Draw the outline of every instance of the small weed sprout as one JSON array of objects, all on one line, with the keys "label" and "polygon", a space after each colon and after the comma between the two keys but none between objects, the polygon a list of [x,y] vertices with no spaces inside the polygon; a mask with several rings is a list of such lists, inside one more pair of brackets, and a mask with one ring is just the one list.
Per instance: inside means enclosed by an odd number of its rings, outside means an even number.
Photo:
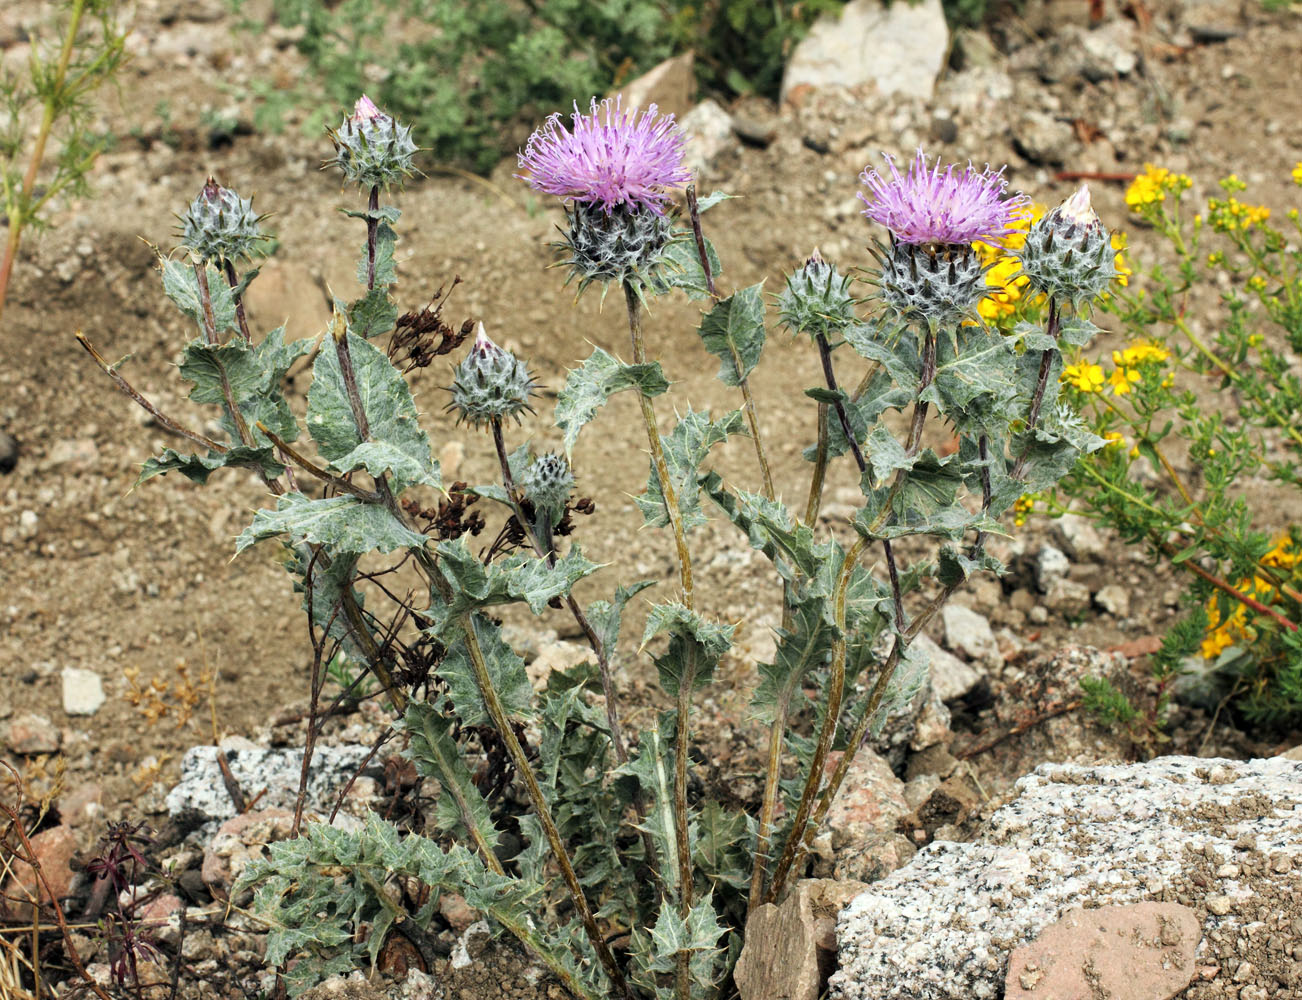
[{"label": "small weed sprout", "polygon": [[[930,664],[913,641],[968,578],[1002,569],[985,545],[1019,497],[1052,489],[1083,454],[1106,446],[1079,418],[1062,384],[1062,350],[1083,347],[1095,333],[1087,310],[1115,275],[1110,239],[1083,191],[1032,222],[1025,197],[1009,195],[1002,172],[932,162],[920,151],[905,170],[865,171],[865,216],[882,226],[868,317],[846,274],[814,252],[774,297],[759,284],[730,291],[702,220],[726,195],[698,199],[682,163],[684,141],[671,117],[603,101],[548,120],[519,155],[520,178],[565,202],[558,258],[576,287],[616,291],[626,308],[630,361],[598,348],[567,376],[550,417],[562,446],[544,455],[513,439],[541,401],[529,366],[472,323],[444,324],[433,307],[400,315],[394,299],[398,211],[381,197],[414,170],[408,129],[364,97],[332,136],[336,165],[360,188],[362,206],[345,213],[366,227],[356,298],[338,301],[314,362],[303,425],[281,389],[287,369],[311,347],[249,329],[240,305],[262,233],[249,203],[210,179],[187,217],[183,249],[160,261],[164,291],[197,327],[179,367],[194,400],[219,409],[222,441],[160,415],[83,337],[81,342],[123,390],[198,451],[168,451],[145,462],[140,481],[174,471],[201,484],[222,467],[251,468],[276,496],[274,509],[257,510],[235,545],[280,544],[310,620],[313,648],[311,720],[341,651],[386,695],[413,770],[440,792],[420,833],[372,815],[353,833],[315,822],[247,868],[241,882],[270,928],[266,961],[283,969],[291,993],[377,957],[392,932],[422,946],[442,892],[455,892],[535,954],[571,996],[590,999],[709,996],[731,977],[749,912],[782,899],[807,869],[808,853],[861,745],[920,692]],[[783,592],[776,656],[759,667],[753,710],[769,726],[763,798],[749,815],[710,797],[689,797],[700,693],[731,646],[736,625],[714,619],[695,570],[694,534],[710,515],[724,518],[770,563]],[[628,730],[617,666],[624,610],[655,582],[624,575],[607,598],[580,604],[573,585],[602,571],[581,550],[582,518],[594,512],[574,446],[614,393],[634,394],[651,457],[637,505],[647,526],[667,529],[678,578],[649,605],[640,646],[656,667],[666,710],[642,732]],[[805,391],[820,420],[799,510],[786,506],[767,456],[761,405],[750,385],[772,322],[809,338],[823,378]],[[665,434],[658,419],[671,379],[653,353],[647,303],[680,293],[702,304],[699,338],[739,405],[721,415],[688,409]],[[498,462],[494,482],[445,484],[404,376],[471,339],[450,384],[451,410]],[[554,673],[536,691],[494,613],[504,605],[565,609],[588,641],[590,662]],[[1047,325],[1017,323],[1005,332],[981,322],[981,304],[992,294],[981,244],[1015,247],[1027,278],[1023,293],[1046,299]],[[852,460],[863,504],[840,533],[817,527],[827,468]],[[709,463],[712,448],[733,436],[751,439],[755,486],[727,480]],[[944,456],[928,446],[929,430],[941,423],[957,432],[960,447]],[[894,411],[906,420],[902,438],[882,418]],[[880,553],[884,574],[871,572],[868,552]],[[828,775],[832,747],[849,747]],[[671,207],[686,186],[686,217]],[[507,829],[522,848],[505,852]]]}]

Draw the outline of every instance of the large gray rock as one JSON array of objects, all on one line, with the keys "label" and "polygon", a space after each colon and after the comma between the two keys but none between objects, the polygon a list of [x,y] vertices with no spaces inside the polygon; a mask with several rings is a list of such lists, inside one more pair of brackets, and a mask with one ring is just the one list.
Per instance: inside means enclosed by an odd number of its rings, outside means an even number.
[{"label": "large gray rock", "polygon": [[[303,756],[303,750],[227,749],[225,753],[230,771],[248,799],[261,793],[257,801],[258,810],[293,809],[298,792]],[[216,758],[217,748],[209,745],[192,747],[183,757],[181,781],[166,795],[166,807],[171,817],[195,824],[231,818],[236,814]],[[328,813],[338,795],[368,755],[370,748],[362,746],[318,746],[314,750],[308,776],[307,803],[309,809]]]},{"label": "large gray rock", "polygon": [[1073,909],[1146,901],[1182,903],[1196,912],[1202,936],[1195,958],[1205,979],[1221,978],[1253,996],[1297,996],[1302,989],[1302,964],[1294,959],[1298,927],[1302,927],[1302,764],[1284,759],[1237,761],[1166,757],[1143,764],[1090,767],[1048,764],[1018,782],[1020,795],[994,815],[977,843],[937,842],[853,901],[838,920],[840,971],[832,978],[828,997],[840,1000],[988,1000],[1001,996],[1010,953]]},{"label": "large gray rock", "polygon": [[884,5],[877,0],[852,0],[838,17],[824,14],[795,48],[785,70],[781,94],[784,101],[803,88],[854,87],[873,82],[881,94],[903,93],[929,100],[948,49],[948,32],[940,0]]}]

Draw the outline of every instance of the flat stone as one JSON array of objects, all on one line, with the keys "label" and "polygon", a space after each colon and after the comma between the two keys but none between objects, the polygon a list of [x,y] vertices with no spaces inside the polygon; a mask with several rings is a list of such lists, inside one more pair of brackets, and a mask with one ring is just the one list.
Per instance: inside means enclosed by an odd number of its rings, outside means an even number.
[{"label": "flat stone", "polygon": [[[856,837],[867,833],[892,831],[897,820],[911,811],[904,794],[904,783],[897,778],[886,760],[866,747],[862,747],[857,754],[826,817],[824,828],[832,833],[834,846],[850,842]],[[842,752],[834,751],[828,754],[826,772],[829,777],[841,760]]]},{"label": "flat stone", "polygon": [[[216,748],[209,745],[192,747],[183,757],[181,781],[166,795],[166,805],[171,818],[194,824],[231,818],[235,812],[216,759]],[[234,750],[226,752],[229,769],[247,796],[263,793],[258,801],[261,808],[293,809],[296,801],[302,764],[302,754],[300,750]],[[333,806],[336,797],[369,754],[369,746],[317,746],[309,770],[307,805],[309,809],[328,812]]]},{"label": "flat stone", "polygon": [[32,917],[33,905],[38,899],[43,905],[53,897],[61,902],[71,896],[75,877],[71,864],[77,850],[77,841],[72,829],[64,824],[36,834],[30,838],[32,850],[39,864],[49,891],[42,887],[36,873],[31,866],[15,859],[10,860],[11,873],[0,894],[0,913],[17,922],[29,922]]},{"label": "flat stone", "polygon": [[1094,601],[1099,607],[1118,618],[1123,618],[1129,616],[1131,596],[1128,589],[1118,584],[1108,584],[1100,589],[1094,596]]},{"label": "flat stone", "polygon": [[913,648],[929,658],[931,683],[940,701],[947,702],[962,698],[981,682],[983,676],[976,668],[943,649],[928,636],[924,634],[918,636],[913,643]]},{"label": "flat stone", "polygon": [[[1046,764],[1017,783],[1017,797],[993,814],[976,843],[936,842],[919,851],[912,862],[876,883],[843,911],[838,923],[839,966],[827,990],[830,1000],[991,1000],[1003,996],[1012,953],[1073,912],[1177,898],[1198,916],[1198,926],[1168,923],[1162,947],[1199,947],[1198,966],[1235,963],[1236,975],[1244,971],[1239,942],[1258,933],[1290,935],[1302,922],[1296,903],[1302,893],[1302,763],[1281,759],[1238,761],[1168,756],[1141,764],[1097,766]],[[1243,983],[1302,985],[1291,949],[1257,949]],[[1212,874],[1232,858],[1242,871],[1232,883],[1221,882]],[[1119,1000],[1155,1000],[1171,993],[1107,993]],[[1067,998],[1050,990],[1013,994],[1008,997]],[[1277,856],[1290,859],[1289,871],[1276,872],[1268,860]],[[1192,962],[1180,971],[1188,983]]]},{"label": "flat stone", "polygon": [[16,754],[24,756],[33,756],[58,752],[62,742],[62,733],[46,717],[32,713],[24,713],[14,717],[10,722],[6,738],[6,743],[10,750]]},{"label": "flat stone", "polygon": [[325,330],[331,319],[331,310],[324,293],[307,267],[302,262],[271,259],[263,263],[258,275],[247,288],[244,299],[247,316],[252,328],[268,330],[283,324],[287,341],[313,337]]},{"label": "flat stone", "polygon": [[984,616],[964,606],[950,603],[946,605],[941,612],[945,643],[948,648],[966,656],[971,660],[993,665],[1000,663],[998,644],[988,619]]},{"label": "flat stone", "polygon": [[64,712],[71,716],[90,716],[95,714],[105,702],[105,696],[100,676],[93,671],[74,667],[65,667],[62,671],[62,698]]},{"label": "flat stone", "polygon": [[689,51],[667,59],[612,93],[612,97],[619,96],[623,109],[646,109],[655,104],[661,114],[672,114],[679,118],[692,109],[696,86],[694,71],[694,52]]},{"label": "flat stone", "polygon": [[793,51],[784,74],[780,97],[785,101],[801,90],[834,87],[851,88],[873,83],[881,95],[902,93],[925,100],[931,97],[948,48],[948,31],[940,0],[924,0],[916,4],[893,3],[887,6],[876,0],[851,0],[838,17],[830,14],[820,17]]},{"label": "flat stone", "polygon": [[1066,576],[1070,572],[1071,564],[1066,554],[1056,547],[1049,544],[1043,544],[1037,554],[1035,565],[1035,573],[1037,585],[1041,593],[1047,592],[1052,583]]},{"label": "flat stone", "polygon": [[595,657],[590,647],[586,645],[562,640],[557,640],[540,645],[536,656],[526,665],[526,672],[535,688],[539,690],[545,686],[552,672],[558,670],[565,670],[586,660],[594,661]]},{"label": "flat stone", "polygon": [[722,106],[712,99],[706,98],[680,119],[679,126],[687,140],[684,153],[684,165],[690,171],[698,173],[712,166],[719,156],[729,149],[736,148],[739,144],[732,117]]},{"label": "flat stone", "polygon": [[1090,519],[1076,514],[1066,514],[1054,521],[1054,531],[1066,555],[1075,561],[1094,560],[1102,560],[1107,554],[1107,545]]},{"label": "flat stone", "polygon": [[735,980],[742,1000],[817,1000],[835,962],[835,914],[852,898],[868,886],[860,882],[825,879],[802,880],[779,905],[765,904],[757,908],[747,924],[744,946],[735,970]]},{"label": "flat stone", "polygon": [[1040,932],[1034,942],[1013,950],[1005,983],[1005,1000],[1090,1000],[1102,996],[1141,1000],[1168,1000],[1191,983],[1197,970],[1193,959],[1202,934],[1198,917],[1192,909],[1175,903],[1142,903],[1073,910]]},{"label": "flat stone", "polygon": [[1067,578],[1059,578],[1052,582],[1043,600],[1043,606],[1049,610],[1065,616],[1077,616],[1082,614],[1090,607],[1091,597],[1089,589],[1086,585]]}]

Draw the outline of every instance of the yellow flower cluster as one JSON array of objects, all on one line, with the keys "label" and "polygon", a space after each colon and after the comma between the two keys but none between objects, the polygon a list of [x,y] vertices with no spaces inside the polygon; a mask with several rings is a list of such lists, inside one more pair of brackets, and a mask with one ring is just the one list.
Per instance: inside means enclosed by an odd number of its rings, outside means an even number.
[{"label": "yellow flower cluster", "polygon": [[1302,186],[1302,160],[1292,169],[1291,176],[1295,184]]},{"label": "yellow flower cluster", "polygon": [[1155,342],[1140,340],[1121,351],[1112,351],[1113,364],[1131,366],[1165,362],[1172,356],[1165,347]]},{"label": "yellow flower cluster", "polygon": [[1270,209],[1265,206],[1246,205],[1232,196],[1223,200],[1212,198],[1208,203],[1210,223],[1215,231],[1224,233],[1239,230],[1247,230],[1263,224],[1270,217]]},{"label": "yellow flower cluster", "polygon": [[[1210,660],[1217,658],[1223,651],[1238,640],[1249,639],[1247,606],[1239,603],[1225,620],[1221,619],[1220,600],[1214,596],[1207,602],[1208,631],[1200,646],[1203,657]],[[1302,562],[1302,552],[1297,551],[1289,534],[1277,539],[1275,545],[1259,560],[1262,566],[1292,571]],[[1250,579],[1241,579],[1235,585],[1237,590],[1267,605],[1272,603],[1277,593],[1274,583],[1259,574]]]},{"label": "yellow flower cluster", "polygon": [[1106,447],[1110,447],[1116,445],[1124,445],[1124,435],[1117,431],[1108,431],[1103,436],[1107,443]]},{"label": "yellow flower cluster", "polygon": [[1016,311],[1028,281],[1021,271],[1020,262],[1014,254],[1024,245],[1027,234],[1032,224],[1042,218],[1046,210],[1043,205],[1035,204],[1013,221],[1014,230],[997,242],[974,241],[973,246],[983,265],[987,266],[986,279],[988,285],[994,290],[978,303],[978,312],[985,322],[997,325],[999,321],[1011,317]]},{"label": "yellow flower cluster", "polygon": [[1034,496],[1031,494],[1026,494],[1016,500],[1013,507],[1014,515],[1014,524],[1018,527],[1023,526],[1034,508]]},{"label": "yellow flower cluster", "polygon": [[1128,243],[1126,235],[1120,232],[1114,232],[1111,237],[1111,245],[1115,252],[1114,263],[1117,273],[1115,280],[1122,287],[1128,286],[1130,276],[1133,272],[1125,253]]},{"label": "yellow flower cluster", "polygon": [[1192,182],[1188,175],[1173,173],[1168,169],[1148,163],[1145,167],[1145,172],[1136,176],[1125,194],[1126,203],[1135,212],[1145,206],[1165,200],[1168,193],[1186,190],[1192,186]]},{"label": "yellow flower cluster", "polygon": [[1101,392],[1105,381],[1105,377],[1102,367],[1096,364],[1083,363],[1065,366],[1059,380],[1070,385],[1083,393]]}]

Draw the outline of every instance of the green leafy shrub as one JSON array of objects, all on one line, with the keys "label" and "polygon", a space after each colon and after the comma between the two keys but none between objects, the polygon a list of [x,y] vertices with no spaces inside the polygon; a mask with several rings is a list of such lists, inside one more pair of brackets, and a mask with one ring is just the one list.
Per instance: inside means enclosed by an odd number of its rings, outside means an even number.
[{"label": "green leafy shrub", "polygon": [[[716,0],[702,4],[679,0],[539,0],[527,4],[463,3],[452,0],[347,0],[330,6],[313,0],[273,0],[272,15],[279,24],[303,29],[297,45],[325,92],[278,93],[265,81],[256,82],[252,90],[266,102],[258,120],[263,128],[275,124],[289,104],[335,108],[365,90],[413,125],[441,161],[485,171],[519,147],[540,116],[555,111],[568,111],[576,100],[608,91],[674,53],[694,49],[700,83],[719,92],[777,95],[786,53],[819,14],[840,9],[844,0],[809,0],[756,4],[747,0]],[[311,115],[312,128],[325,123],[318,113]],[[230,0],[237,11],[244,0]]]},{"label": "green leafy shrub", "polygon": [[[1298,458],[1302,451],[1302,381],[1295,362],[1302,349],[1302,255],[1298,211],[1288,211],[1286,230],[1271,226],[1269,209],[1238,200],[1246,185],[1233,176],[1220,181],[1224,196],[1210,198],[1199,212],[1185,203],[1190,178],[1150,165],[1127,190],[1127,201],[1140,224],[1152,227],[1169,245],[1173,263],[1151,262],[1103,306],[1117,321],[1128,342],[1108,357],[1090,358],[1080,353],[1062,374],[1068,391],[1109,446],[1084,457],[1047,502],[1052,513],[1070,510],[1098,519],[1184,576],[1200,627],[1194,643],[1186,626],[1178,626],[1183,662],[1161,657],[1156,670],[1164,694],[1178,671],[1209,675],[1203,695],[1213,704],[1223,699],[1249,723],[1266,727],[1288,727],[1302,720],[1302,526],[1280,522],[1279,506],[1262,501],[1263,488],[1282,498],[1300,486]],[[1222,287],[1214,307],[1206,293]],[[1302,163],[1291,174],[1302,186]],[[1036,313],[1033,301],[1022,315]]]}]

